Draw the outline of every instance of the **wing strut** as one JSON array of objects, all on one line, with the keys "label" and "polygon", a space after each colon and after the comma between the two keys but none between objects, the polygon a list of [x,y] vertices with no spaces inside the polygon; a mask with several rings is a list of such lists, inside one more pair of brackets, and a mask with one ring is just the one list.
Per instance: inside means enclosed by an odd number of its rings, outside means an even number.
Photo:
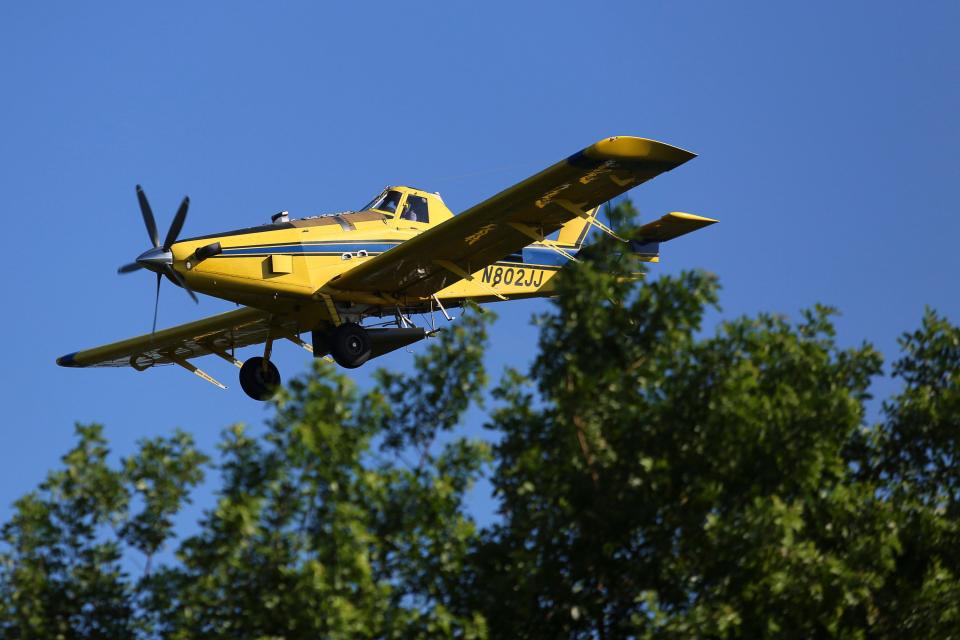
[{"label": "wing strut", "polygon": [[222,389],[227,389],[227,387],[191,363],[187,360],[171,354],[169,356],[174,363],[186,369],[201,378]]},{"label": "wing strut", "polygon": [[556,252],[565,258],[574,262],[578,262],[576,257],[562,248],[555,242],[546,238],[539,232],[531,226],[520,223],[510,222],[508,225],[518,231],[535,241],[539,242],[548,248]]},{"label": "wing strut", "polygon": [[239,360],[229,353],[209,343],[207,343],[203,346],[208,349],[211,353],[232,364],[238,368],[242,368],[243,362]]},{"label": "wing strut", "polygon": [[611,229],[596,219],[596,216],[591,214],[580,207],[564,199],[553,200],[553,203],[558,205],[570,212],[587,221],[588,223],[621,242],[628,242],[618,235]]},{"label": "wing strut", "polygon": [[[436,294],[432,294],[432,298],[436,303],[447,321],[452,321],[455,319],[449,315],[447,311],[444,307],[439,299]],[[432,310],[431,313],[432,316]]]},{"label": "wing strut", "polygon": [[293,334],[286,336],[288,340],[301,347],[311,354],[315,353],[314,352],[313,347],[309,344],[302,340],[299,335]]}]

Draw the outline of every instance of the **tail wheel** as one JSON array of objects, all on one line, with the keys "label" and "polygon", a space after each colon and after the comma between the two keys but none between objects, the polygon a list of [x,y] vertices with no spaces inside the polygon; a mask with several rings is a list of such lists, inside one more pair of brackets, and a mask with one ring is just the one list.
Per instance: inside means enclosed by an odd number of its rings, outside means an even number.
[{"label": "tail wheel", "polygon": [[371,345],[368,333],[363,327],[355,323],[344,323],[334,329],[330,338],[330,352],[336,362],[341,366],[347,368],[357,368],[366,362],[371,356]]},{"label": "tail wheel", "polygon": [[259,357],[251,357],[245,361],[240,370],[239,378],[241,386],[246,394],[253,399],[263,401],[270,399],[281,383],[281,376],[276,366],[271,362]]}]

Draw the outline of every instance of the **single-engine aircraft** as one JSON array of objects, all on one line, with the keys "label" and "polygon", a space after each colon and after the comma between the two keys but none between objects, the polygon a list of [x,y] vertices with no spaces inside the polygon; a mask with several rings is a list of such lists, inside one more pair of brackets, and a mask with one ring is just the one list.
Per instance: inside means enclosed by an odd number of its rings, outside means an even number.
[{"label": "single-engine aircraft", "polygon": [[[273,216],[271,224],[179,240],[190,200],[184,198],[162,243],[150,205],[140,185],[135,189],[152,247],[118,271],[122,274],[145,268],[156,274],[157,297],[163,276],[182,288],[196,301],[196,292],[235,302],[242,308],[166,329],[156,331],[156,301],[153,333],[62,356],[56,362],[64,367],[130,367],[140,371],[159,365],[176,364],[221,388],[227,388],[191,362],[210,353],[238,366],[241,387],[252,399],[267,400],[282,378],[270,359],[274,343],[287,339],[319,357],[330,356],[342,367],[355,368],[374,358],[427,337],[431,332],[410,322],[411,314],[443,312],[469,301],[483,303],[554,295],[555,273],[577,255],[591,226],[617,236],[595,216],[600,204],[690,160],[695,154],[664,143],[634,136],[607,137],[455,216],[437,194],[405,186],[388,187],[360,210],[293,219],[284,211]],[[717,220],[674,211],[642,227],[624,245],[643,261],[658,262],[660,243],[712,224]],[[239,361],[235,349],[263,343],[263,355]]]}]

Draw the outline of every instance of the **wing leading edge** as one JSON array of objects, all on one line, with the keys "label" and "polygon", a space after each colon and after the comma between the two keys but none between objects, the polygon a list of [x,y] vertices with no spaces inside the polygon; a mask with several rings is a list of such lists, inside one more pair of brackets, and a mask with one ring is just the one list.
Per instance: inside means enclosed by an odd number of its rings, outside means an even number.
[{"label": "wing leading edge", "polygon": [[165,329],[156,332],[69,354],[56,359],[58,365],[68,367],[115,367],[130,366],[139,370],[158,365],[169,364],[181,364],[192,358],[213,353],[232,361],[229,351],[233,349],[265,342],[268,336],[284,337],[298,335],[296,322],[291,320],[288,327],[262,310],[247,307]]},{"label": "wing leading edge", "polygon": [[693,153],[664,143],[636,137],[622,136],[604,139],[592,145],[382,254],[366,261],[330,282],[329,286],[342,292],[357,291],[376,293],[391,297],[426,297],[491,264],[554,232],[564,224],[626,191],[678,166],[695,157]]}]

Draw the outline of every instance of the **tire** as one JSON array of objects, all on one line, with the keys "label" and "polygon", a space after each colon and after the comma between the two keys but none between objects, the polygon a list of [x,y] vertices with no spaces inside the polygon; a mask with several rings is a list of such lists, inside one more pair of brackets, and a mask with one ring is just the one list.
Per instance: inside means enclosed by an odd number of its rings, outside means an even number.
[{"label": "tire", "polygon": [[360,366],[371,358],[371,344],[369,336],[366,330],[356,323],[344,323],[334,329],[330,337],[330,352],[336,362],[342,367],[352,369]]},{"label": "tire", "polygon": [[276,366],[272,362],[267,361],[267,368],[264,372],[262,357],[253,357],[246,360],[240,370],[239,378],[241,386],[245,393],[254,400],[263,401],[269,400],[281,383],[281,376]]}]

